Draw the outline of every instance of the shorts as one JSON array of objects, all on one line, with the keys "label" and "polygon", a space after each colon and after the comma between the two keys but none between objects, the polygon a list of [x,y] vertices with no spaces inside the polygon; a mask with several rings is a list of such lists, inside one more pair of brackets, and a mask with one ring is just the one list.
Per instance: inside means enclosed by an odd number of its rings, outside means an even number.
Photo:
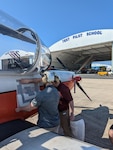
[{"label": "shorts", "polygon": [[58,126],[50,128],[43,128],[45,129],[52,132],[58,133],[59,128],[59,124]]}]

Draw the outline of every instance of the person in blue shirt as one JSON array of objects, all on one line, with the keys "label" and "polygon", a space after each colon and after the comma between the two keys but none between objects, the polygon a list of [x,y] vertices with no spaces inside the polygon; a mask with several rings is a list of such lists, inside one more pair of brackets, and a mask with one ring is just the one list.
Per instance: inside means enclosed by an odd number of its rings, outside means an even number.
[{"label": "person in blue shirt", "polygon": [[47,129],[54,132],[57,132],[59,124],[60,124],[59,114],[58,107],[60,96],[60,95],[57,89],[54,87],[52,81],[53,83],[53,77],[51,80],[50,78],[48,79],[46,75],[42,78],[42,82],[45,84],[45,88],[42,91],[38,92],[36,98],[33,99],[27,106],[16,108],[16,112],[22,111],[22,110],[26,111],[30,111],[37,108],[38,114],[38,119],[37,123],[38,127]]}]

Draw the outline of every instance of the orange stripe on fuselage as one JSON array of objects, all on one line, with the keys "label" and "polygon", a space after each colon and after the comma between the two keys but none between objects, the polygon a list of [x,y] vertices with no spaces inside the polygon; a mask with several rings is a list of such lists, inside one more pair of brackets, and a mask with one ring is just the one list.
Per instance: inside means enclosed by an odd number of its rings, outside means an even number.
[{"label": "orange stripe on fuselage", "polygon": [[18,112],[18,114],[15,110],[16,106],[17,108],[16,92],[17,91],[11,91],[13,92],[1,93],[0,96],[0,123],[3,123],[11,120],[20,119],[25,119],[37,112],[37,110],[36,110],[29,112],[24,112],[26,111]]}]

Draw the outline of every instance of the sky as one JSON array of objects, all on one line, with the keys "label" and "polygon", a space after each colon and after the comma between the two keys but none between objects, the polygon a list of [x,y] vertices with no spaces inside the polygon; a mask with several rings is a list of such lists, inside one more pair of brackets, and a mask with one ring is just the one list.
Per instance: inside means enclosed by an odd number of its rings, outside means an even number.
[{"label": "sky", "polygon": [[4,11],[15,18],[20,21],[24,24],[36,31],[39,36],[45,44],[48,48],[49,47],[56,42],[60,40],[73,34],[75,34],[91,30],[106,29],[112,29],[113,27],[113,0],[0,0],[0,9]]}]

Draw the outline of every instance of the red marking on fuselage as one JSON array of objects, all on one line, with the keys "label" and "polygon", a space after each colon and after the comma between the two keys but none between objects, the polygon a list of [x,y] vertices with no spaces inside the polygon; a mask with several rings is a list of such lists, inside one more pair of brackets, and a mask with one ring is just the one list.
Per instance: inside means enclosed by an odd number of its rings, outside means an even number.
[{"label": "red marking on fuselage", "polygon": [[22,111],[20,112],[16,112],[15,109],[17,106],[17,104],[16,91],[12,91],[14,92],[9,92],[0,94],[0,123],[2,123],[17,119],[25,119],[37,112],[37,110],[36,110],[29,112]]}]

